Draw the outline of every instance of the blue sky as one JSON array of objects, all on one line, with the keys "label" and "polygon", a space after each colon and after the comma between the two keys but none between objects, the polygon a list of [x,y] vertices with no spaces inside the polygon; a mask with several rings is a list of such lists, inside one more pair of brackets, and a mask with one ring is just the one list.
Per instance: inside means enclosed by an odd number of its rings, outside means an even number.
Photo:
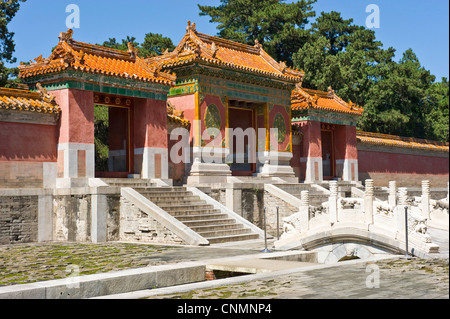
[{"label": "blue sky", "polygon": [[[90,43],[102,43],[109,38],[120,40],[128,35],[136,37],[138,42],[142,42],[146,32],[160,33],[171,38],[176,46],[183,36],[188,20],[195,21],[200,32],[213,35],[217,33],[216,24],[209,23],[209,17],[200,17],[197,4],[218,5],[221,0],[79,0],[27,0],[8,27],[15,33],[16,50],[15,55],[19,61],[27,61],[41,55],[48,58],[52,47],[57,44],[59,33],[66,30],[66,19],[69,14],[65,12],[68,4],[77,4],[80,9],[80,28],[74,30],[74,40]],[[413,49],[423,66],[436,76],[438,81],[442,77],[449,77],[449,0],[432,0],[428,1],[408,0],[318,0],[314,6],[317,16],[320,12],[339,11],[345,19],[353,18],[356,25],[364,25],[367,17],[366,8],[369,4],[376,4],[380,9],[380,28],[375,29],[377,39],[383,43],[385,48],[392,46],[397,50],[397,61],[401,58],[403,52],[409,48]]]}]

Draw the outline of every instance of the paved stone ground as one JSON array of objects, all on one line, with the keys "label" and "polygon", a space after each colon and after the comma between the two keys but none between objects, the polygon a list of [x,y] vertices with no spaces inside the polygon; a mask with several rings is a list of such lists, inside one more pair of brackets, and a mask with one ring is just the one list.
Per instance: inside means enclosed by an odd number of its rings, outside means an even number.
[{"label": "paved stone ground", "polygon": [[[314,269],[283,276],[274,279],[254,281],[242,284],[211,289],[197,290],[188,293],[159,296],[151,298],[186,299],[224,299],[229,298],[276,299],[320,299],[324,298],[335,299],[357,298],[378,299],[394,298],[409,299],[449,298],[449,268],[447,259],[425,260],[419,259],[407,260],[403,259],[387,261],[379,261],[375,264],[351,262],[332,267]],[[82,275],[165,264],[236,256],[260,253],[264,246],[264,242],[256,242],[237,245],[220,245],[209,247],[180,247],[172,246],[123,243],[87,244],[56,243],[0,246],[0,286],[14,285],[61,278],[65,278],[71,274],[68,270],[73,270],[72,266],[76,266]],[[376,278],[380,278],[378,287]]]},{"label": "paved stone ground", "polygon": [[365,263],[341,265],[333,267],[311,270],[290,275],[282,276],[275,279],[253,281],[236,285],[210,289],[196,290],[181,294],[154,296],[148,299],[436,299],[449,299],[449,269],[448,260],[397,259],[381,261],[374,263]]},{"label": "paved stone ground", "polygon": [[60,243],[50,244],[0,245],[0,286],[31,283],[40,281],[65,278],[77,271],[82,275],[102,273],[112,271],[175,263],[186,261],[194,261],[218,256],[223,257],[257,253],[257,251],[226,248],[198,247],[189,247],[120,243],[90,244]]}]

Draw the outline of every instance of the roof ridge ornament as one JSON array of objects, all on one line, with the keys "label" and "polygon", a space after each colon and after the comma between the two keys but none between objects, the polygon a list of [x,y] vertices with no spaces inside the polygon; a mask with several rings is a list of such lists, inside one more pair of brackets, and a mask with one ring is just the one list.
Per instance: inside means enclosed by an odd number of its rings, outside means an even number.
[{"label": "roof ridge ornament", "polygon": [[336,97],[335,96],[335,91],[331,88],[333,87],[329,86],[328,89],[327,97],[332,98]]},{"label": "roof ridge ornament", "polygon": [[197,32],[196,27],[196,23],[192,23],[191,25],[191,21],[188,21],[187,30],[186,28],[186,33],[190,33],[188,32],[192,31],[196,33]]},{"label": "roof ridge ornament", "polygon": [[131,58],[134,59],[138,56],[138,48],[135,48],[133,44],[134,43],[129,42],[127,45],[128,49],[128,52]]},{"label": "roof ridge ornament", "polygon": [[255,39],[255,43],[254,47],[257,48],[261,53],[262,46],[259,42],[259,40],[257,39]]},{"label": "roof ridge ornament", "polygon": [[70,43],[74,40],[72,39],[73,33],[73,29],[68,29],[67,32],[61,32],[59,37],[60,43],[61,41]]},{"label": "roof ridge ornament", "polygon": [[211,49],[213,58],[216,58],[216,55],[219,49],[216,45],[215,42],[212,42]]}]

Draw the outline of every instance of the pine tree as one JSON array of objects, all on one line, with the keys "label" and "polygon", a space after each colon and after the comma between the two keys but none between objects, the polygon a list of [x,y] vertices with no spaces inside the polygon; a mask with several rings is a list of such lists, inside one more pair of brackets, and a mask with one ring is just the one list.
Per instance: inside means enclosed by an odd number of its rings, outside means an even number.
[{"label": "pine tree", "polygon": [[20,7],[20,3],[27,0],[9,0],[7,1],[0,1],[0,87],[5,86],[14,86],[13,82],[8,79],[12,76],[16,76],[18,72],[17,68],[10,69],[5,66],[5,62],[8,63],[16,63],[16,58],[12,55],[14,54],[15,46],[13,38],[15,33],[9,31],[8,25],[14,17],[18,11]]},{"label": "pine tree", "polygon": [[307,41],[310,33],[305,28],[311,18],[315,16],[312,5],[318,0],[304,0],[288,3],[284,0],[221,0],[221,5],[216,7],[199,5],[200,12],[200,16],[211,16],[210,22],[219,23],[217,27],[219,31],[218,36],[230,40],[251,45],[257,40],[262,44],[264,49],[274,58],[279,61],[283,61],[292,67],[292,54],[298,51]]}]

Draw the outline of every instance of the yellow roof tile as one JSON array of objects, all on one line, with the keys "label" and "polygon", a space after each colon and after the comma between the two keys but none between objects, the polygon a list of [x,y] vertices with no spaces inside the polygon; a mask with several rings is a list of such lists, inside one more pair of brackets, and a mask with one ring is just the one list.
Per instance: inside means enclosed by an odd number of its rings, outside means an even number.
[{"label": "yellow roof tile", "polygon": [[21,65],[19,68],[21,78],[28,78],[45,74],[63,71],[64,70],[75,70],[83,72],[99,74],[148,82],[159,83],[165,85],[172,85],[175,80],[175,76],[161,71],[156,65],[145,63],[136,53],[136,49],[129,47],[129,51],[127,52],[90,44],[75,41],[70,38],[61,38],[57,46],[53,51],[49,58],[43,60],[42,56],[35,59],[36,63],[29,65]]},{"label": "yellow roof tile", "polygon": [[173,52],[164,54],[160,56],[147,59],[146,63],[157,63],[164,69],[169,69],[173,67],[187,64],[195,62],[200,62],[236,70],[247,72],[297,83],[302,81],[304,73],[287,67],[283,62],[278,63],[263,50],[261,45],[257,43],[253,46],[247,45],[208,35],[197,32],[189,23],[187,33]]},{"label": "yellow roof tile", "polygon": [[441,152],[449,152],[449,143],[446,143],[421,139],[384,134],[359,131],[357,133],[357,141],[364,144],[368,144],[384,146],[396,147],[414,149],[425,150],[429,150]]},{"label": "yellow roof tile", "polygon": [[363,108],[356,105],[351,102],[347,103],[337,96],[331,88],[330,88],[328,92],[321,91],[303,88],[297,86],[295,90],[293,90],[292,95],[292,103],[291,105],[293,110],[316,109],[320,109],[333,112],[343,113],[357,115],[362,115],[364,110]]},{"label": "yellow roof tile", "polygon": [[46,93],[26,91],[26,90],[11,89],[5,88],[0,88],[0,109],[10,110],[25,111],[37,112],[42,113],[60,113],[61,110],[54,100],[52,96]]}]

